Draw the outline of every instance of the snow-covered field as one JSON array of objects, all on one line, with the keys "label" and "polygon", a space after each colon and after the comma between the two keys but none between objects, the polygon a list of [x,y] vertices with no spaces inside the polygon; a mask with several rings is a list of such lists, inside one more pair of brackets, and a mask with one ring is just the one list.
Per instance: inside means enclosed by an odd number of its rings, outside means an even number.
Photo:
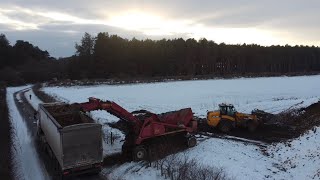
[{"label": "snow-covered field", "polygon": [[310,131],[306,134],[294,140],[288,144],[284,143],[275,144],[274,147],[271,147],[267,150],[271,158],[278,160],[277,164],[274,165],[278,167],[283,171],[281,173],[277,173],[277,177],[287,177],[284,179],[320,179],[320,146],[319,142],[320,138],[320,128],[318,127]]},{"label": "snow-covered field", "polygon": [[314,130],[312,130],[291,142],[274,144],[262,149],[254,145],[242,143],[242,142],[214,138],[206,140],[197,145],[195,148],[190,149],[185,152],[189,158],[193,158],[205,165],[209,166],[222,167],[231,178],[236,179],[241,179],[245,180],[250,179],[294,179],[298,180],[305,179],[320,179],[320,144],[318,143],[320,138],[320,129],[319,127]]},{"label": "snow-covered field", "polygon": [[222,80],[210,80],[188,81],[158,83],[142,84],[118,85],[80,86],[70,87],[51,87],[43,89],[48,93],[57,96],[64,100],[71,102],[82,102],[87,101],[87,98],[92,96],[106,100],[113,100],[130,111],[141,109],[146,109],[150,111],[158,113],[175,110],[186,107],[191,107],[197,116],[205,116],[207,110],[211,110],[217,108],[218,104],[224,102],[233,103],[239,111],[249,112],[255,108],[259,108],[268,112],[276,113],[296,105],[302,106],[306,106],[319,100],[320,94],[320,75],[315,76],[285,77],[257,78],[246,78]]},{"label": "snow-covered field", "polygon": [[[50,87],[44,88],[45,92],[70,103],[77,102],[86,102],[88,97],[96,97],[105,100],[111,100],[116,102],[125,108],[129,111],[144,109],[158,113],[175,110],[187,107],[191,107],[197,116],[205,117],[206,111],[216,109],[219,103],[225,102],[234,104],[239,111],[249,112],[256,108],[260,109],[273,113],[277,113],[290,108],[297,108],[309,105],[320,100],[320,75],[315,76],[285,77],[255,78],[246,78],[222,80],[212,80],[186,81],[159,83],[122,85],[77,86],[71,87]],[[276,144],[268,147],[263,151],[257,146],[229,140],[212,138],[204,141],[195,147],[186,151],[190,158],[194,158],[203,164],[223,168],[230,177],[237,179],[319,179],[320,169],[320,163],[319,154],[320,146],[317,142],[320,137],[319,128],[318,131],[311,131],[307,134],[299,138],[292,141],[290,146],[284,143]],[[93,118],[98,120],[101,124],[117,121],[116,118],[102,111],[97,111],[92,113]],[[115,174],[122,174],[123,168],[127,168],[131,169],[132,164],[128,163],[114,170]],[[105,128],[105,133],[114,130]],[[131,179],[135,175],[127,177]]]}]

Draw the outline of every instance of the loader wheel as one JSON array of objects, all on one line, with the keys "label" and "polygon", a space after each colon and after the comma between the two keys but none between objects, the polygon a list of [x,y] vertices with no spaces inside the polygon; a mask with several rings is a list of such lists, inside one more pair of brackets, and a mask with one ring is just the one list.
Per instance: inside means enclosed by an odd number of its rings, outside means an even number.
[{"label": "loader wheel", "polygon": [[141,146],[136,147],[133,151],[133,157],[134,161],[140,161],[146,159],[147,156],[147,152],[145,148]]},{"label": "loader wheel", "polygon": [[196,146],[197,142],[196,138],[193,136],[189,137],[187,140],[187,144],[189,148]]},{"label": "loader wheel", "polygon": [[230,131],[232,127],[232,123],[228,122],[228,120],[222,120],[219,124],[218,128],[220,128],[218,129],[224,133],[226,133]]},{"label": "loader wheel", "polygon": [[258,127],[258,123],[257,123],[253,121],[249,121],[247,125],[247,127],[250,132],[254,132],[257,128]]}]

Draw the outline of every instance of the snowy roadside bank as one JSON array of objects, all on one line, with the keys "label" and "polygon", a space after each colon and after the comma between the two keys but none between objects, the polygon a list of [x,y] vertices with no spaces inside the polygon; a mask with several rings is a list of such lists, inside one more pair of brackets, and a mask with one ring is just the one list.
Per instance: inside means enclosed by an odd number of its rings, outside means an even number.
[{"label": "snowy roadside bank", "polygon": [[29,131],[27,128],[26,124],[20,114],[16,106],[14,99],[14,93],[23,89],[27,88],[29,86],[24,86],[22,87],[7,88],[7,101],[9,112],[9,116],[12,128],[12,140],[13,144],[12,148],[13,164],[13,170],[14,174],[17,179],[36,180],[50,179],[44,167],[40,161]]}]

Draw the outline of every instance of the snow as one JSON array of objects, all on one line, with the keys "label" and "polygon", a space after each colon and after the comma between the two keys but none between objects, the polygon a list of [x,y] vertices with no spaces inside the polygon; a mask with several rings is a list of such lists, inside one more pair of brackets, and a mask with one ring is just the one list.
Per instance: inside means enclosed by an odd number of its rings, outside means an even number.
[{"label": "snow", "polygon": [[[206,139],[195,147],[177,154],[177,155],[182,157],[187,155],[189,159],[195,159],[206,167],[215,167],[222,168],[229,178],[238,180],[257,179],[291,179],[295,180],[306,179],[320,179],[320,145],[318,141],[320,137],[320,128],[316,128],[316,129],[307,133],[299,138],[293,140],[289,143],[278,143],[265,148],[248,143],[230,140],[215,138]],[[140,163],[131,162],[109,169],[104,169],[102,173],[108,174],[109,179],[124,179],[128,180],[135,179],[163,179],[160,175],[159,171],[153,168],[148,168]]]},{"label": "snow", "polygon": [[[31,87],[30,89],[29,89],[26,91],[25,91],[24,95],[28,102],[33,108],[34,110],[38,110],[38,104],[43,102],[34,94],[34,93]],[[30,100],[30,96],[31,94],[31,98]]]},{"label": "snow", "polygon": [[16,98],[20,103],[23,102],[21,98],[20,93],[17,93],[16,96]]},{"label": "snow", "polygon": [[206,166],[213,166],[221,168],[227,172],[228,176],[238,180],[255,179],[292,179],[296,180],[305,179],[320,179],[320,144],[318,143],[320,138],[320,127],[316,127],[308,132],[304,135],[289,142],[280,143],[276,143],[266,147],[262,143],[262,147],[247,143],[216,138],[210,138],[198,144],[197,146],[186,151],[178,154],[182,156],[187,154],[188,158],[194,159]]},{"label": "snow", "polygon": [[142,84],[118,85],[79,86],[67,87],[50,87],[44,88],[45,92],[58,97],[63,100],[67,100],[72,103],[75,102],[86,102],[87,98],[92,96],[106,100],[110,100],[114,101],[125,108],[130,111],[141,109],[145,109],[153,112],[160,113],[168,111],[176,110],[187,107],[191,107],[197,116],[205,117],[207,110],[217,109],[219,103],[233,103],[238,111],[249,112],[256,108],[273,113],[277,113],[292,107],[300,107],[307,106],[319,100],[320,94],[320,75],[315,76],[283,77],[255,78],[245,78],[221,80],[210,80],[188,81],[169,82]]},{"label": "snow", "polygon": [[125,163],[121,165],[111,169],[105,169],[101,172],[108,175],[106,176],[110,179],[114,179],[133,180],[138,180],[136,179],[143,180],[165,180],[163,179],[165,178],[160,175],[160,171],[155,170],[154,168],[150,167],[149,168],[144,166],[140,163],[132,162],[128,162],[130,163]]},{"label": "snow", "polygon": [[[111,122],[115,122],[118,121],[118,118],[116,118],[105,111],[99,111],[94,111],[90,112],[90,116],[98,123],[102,125],[103,135],[103,157],[117,153],[119,153],[122,151],[122,147],[123,141],[121,140],[124,140],[125,136],[120,130],[113,128],[110,127],[107,123]],[[111,132],[113,137],[116,137],[113,143],[111,145],[110,139],[111,141]]]},{"label": "snow", "polygon": [[318,127],[310,131],[304,135],[288,143],[282,143],[276,144],[268,150],[268,152],[272,158],[277,159],[279,168],[282,169],[281,173],[275,175],[281,177],[281,175],[285,173],[287,175],[287,179],[320,179],[320,146],[319,142],[320,136],[320,128]]},{"label": "snow", "polygon": [[[50,87],[44,88],[45,92],[70,102],[86,102],[88,97],[96,97],[105,100],[112,100],[130,111],[141,109],[145,109],[156,113],[160,113],[179,109],[187,107],[191,107],[196,115],[202,117],[206,117],[206,111],[216,109],[220,103],[232,103],[239,111],[248,112],[256,108],[272,113],[277,113],[285,110],[294,108],[305,107],[320,100],[320,75],[315,76],[283,77],[255,78],[245,78],[222,80],[210,80],[188,81],[170,82],[143,84],[117,85],[81,86],[65,87]],[[179,154],[187,154],[189,158],[194,158],[204,165],[212,166],[224,169],[229,176],[236,179],[319,179],[320,171],[320,162],[319,155],[320,145],[317,144],[320,137],[318,127],[316,132],[311,131],[305,135],[292,141],[290,146],[287,142],[275,144],[267,147],[253,145],[260,142],[249,143],[216,138],[212,138],[202,141],[195,147],[185,151]],[[126,173],[128,169],[137,168],[141,168],[141,165],[134,163],[127,163],[115,169],[113,173],[123,175],[125,179],[134,179],[136,172]],[[93,112],[92,116],[103,124],[117,121],[117,118],[111,116],[104,112]],[[157,171],[149,168],[147,172],[151,172],[149,179],[158,179],[157,175]],[[105,149],[109,147],[106,143]]]},{"label": "snow", "polygon": [[200,143],[195,147],[190,149],[185,152],[181,153],[181,155],[184,153],[188,155],[189,158],[194,159],[206,166],[214,166],[222,169],[233,179],[243,180],[250,179],[265,179],[267,175],[272,174],[272,171],[278,170],[271,165],[277,161],[262,154],[261,150],[257,146],[240,142],[227,140],[223,139],[214,138],[210,138]]},{"label": "snow", "polygon": [[14,93],[27,87],[25,87],[7,88],[7,102],[9,111],[10,119],[13,130],[12,137],[13,141],[13,145],[12,150],[13,154],[14,174],[19,179],[24,179],[28,180],[30,179],[37,180],[50,179],[43,165],[40,161],[35,148],[30,134],[25,122],[22,118],[15,104],[14,99]]}]

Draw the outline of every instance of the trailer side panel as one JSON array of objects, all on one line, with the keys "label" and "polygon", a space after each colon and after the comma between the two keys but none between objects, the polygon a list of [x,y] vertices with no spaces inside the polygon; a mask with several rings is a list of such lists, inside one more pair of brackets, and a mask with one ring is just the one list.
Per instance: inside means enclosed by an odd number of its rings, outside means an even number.
[{"label": "trailer side panel", "polygon": [[99,124],[77,124],[79,125],[69,126],[64,128],[62,132],[63,151],[63,155],[64,169],[70,169],[76,167],[90,165],[97,163],[102,163],[102,134],[101,130],[102,126]]},{"label": "trailer side panel", "polygon": [[50,147],[60,164],[61,165],[63,165],[62,154],[62,148],[61,135],[58,128],[57,127],[52,120],[50,115],[41,104],[39,107],[39,124],[45,136],[45,138]]}]

